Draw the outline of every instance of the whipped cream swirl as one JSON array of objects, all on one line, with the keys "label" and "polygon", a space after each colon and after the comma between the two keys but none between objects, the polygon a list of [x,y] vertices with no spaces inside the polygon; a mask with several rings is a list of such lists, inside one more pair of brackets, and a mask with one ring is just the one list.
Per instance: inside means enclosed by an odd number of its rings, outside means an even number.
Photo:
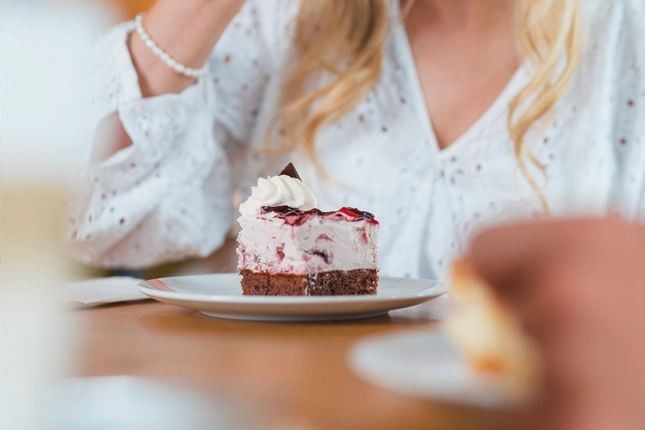
[{"label": "whipped cream swirl", "polygon": [[285,175],[281,175],[266,178],[259,178],[257,186],[252,188],[252,195],[244,202],[240,206],[239,210],[242,216],[251,217],[257,216],[261,207],[266,206],[288,206],[296,209],[305,210],[309,210],[317,207],[317,201],[309,189],[298,179]]}]

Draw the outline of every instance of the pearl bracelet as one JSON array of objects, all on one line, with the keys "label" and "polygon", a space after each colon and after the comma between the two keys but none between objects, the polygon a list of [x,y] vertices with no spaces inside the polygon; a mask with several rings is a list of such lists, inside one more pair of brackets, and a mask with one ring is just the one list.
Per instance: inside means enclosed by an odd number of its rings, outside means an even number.
[{"label": "pearl bracelet", "polygon": [[208,64],[199,69],[190,68],[180,63],[172,57],[154,42],[143,26],[143,14],[140,14],[135,17],[136,30],[142,40],[151,51],[168,66],[178,73],[190,78],[198,78],[204,75],[208,72]]}]

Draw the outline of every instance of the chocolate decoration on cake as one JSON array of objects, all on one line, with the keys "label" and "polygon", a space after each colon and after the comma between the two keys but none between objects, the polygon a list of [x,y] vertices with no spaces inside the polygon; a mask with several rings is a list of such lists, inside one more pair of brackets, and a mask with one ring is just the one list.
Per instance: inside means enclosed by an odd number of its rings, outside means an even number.
[{"label": "chocolate decoration on cake", "polygon": [[301,180],[301,179],[297,171],[292,163],[290,162],[282,171],[279,175],[285,175],[291,177],[295,179]]}]

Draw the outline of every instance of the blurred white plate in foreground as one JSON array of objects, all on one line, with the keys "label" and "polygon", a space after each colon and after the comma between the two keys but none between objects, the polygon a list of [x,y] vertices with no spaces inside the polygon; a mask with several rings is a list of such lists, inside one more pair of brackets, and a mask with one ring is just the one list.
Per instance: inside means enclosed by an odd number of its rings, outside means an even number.
[{"label": "blurred white plate in foreground", "polygon": [[139,291],[159,301],[199,311],[204,315],[222,318],[267,321],[321,321],[344,320],[367,318],[385,315],[388,311],[416,305],[440,296],[448,290],[441,282],[429,280],[381,277],[379,281],[378,294],[371,296],[316,296],[312,297],[292,296],[243,296],[240,281],[240,276],[236,273],[230,273],[162,278],[139,283]]},{"label": "blurred white plate in foreground", "polygon": [[501,408],[520,406],[525,399],[518,397],[518,392],[504,382],[501,378],[472,371],[468,365],[445,337],[440,329],[428,330],[373,336],[360,341],[349,352],[349,363],[351,368],[364,379],[382,387],[407,394],[446,402],[466,404],[482,407]]}]

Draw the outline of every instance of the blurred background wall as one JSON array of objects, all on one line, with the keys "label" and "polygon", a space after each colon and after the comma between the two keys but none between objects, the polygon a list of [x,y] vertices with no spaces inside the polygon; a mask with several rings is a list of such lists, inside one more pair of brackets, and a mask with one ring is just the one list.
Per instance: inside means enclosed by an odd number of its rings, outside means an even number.
[{"label": "blurred background wall", "polygon": [[113,6],[124,19],[130,19],[134,18],[137,14],[148,9],[154,2],[154,0],[103,0],[107,3],[111,3]]}]

